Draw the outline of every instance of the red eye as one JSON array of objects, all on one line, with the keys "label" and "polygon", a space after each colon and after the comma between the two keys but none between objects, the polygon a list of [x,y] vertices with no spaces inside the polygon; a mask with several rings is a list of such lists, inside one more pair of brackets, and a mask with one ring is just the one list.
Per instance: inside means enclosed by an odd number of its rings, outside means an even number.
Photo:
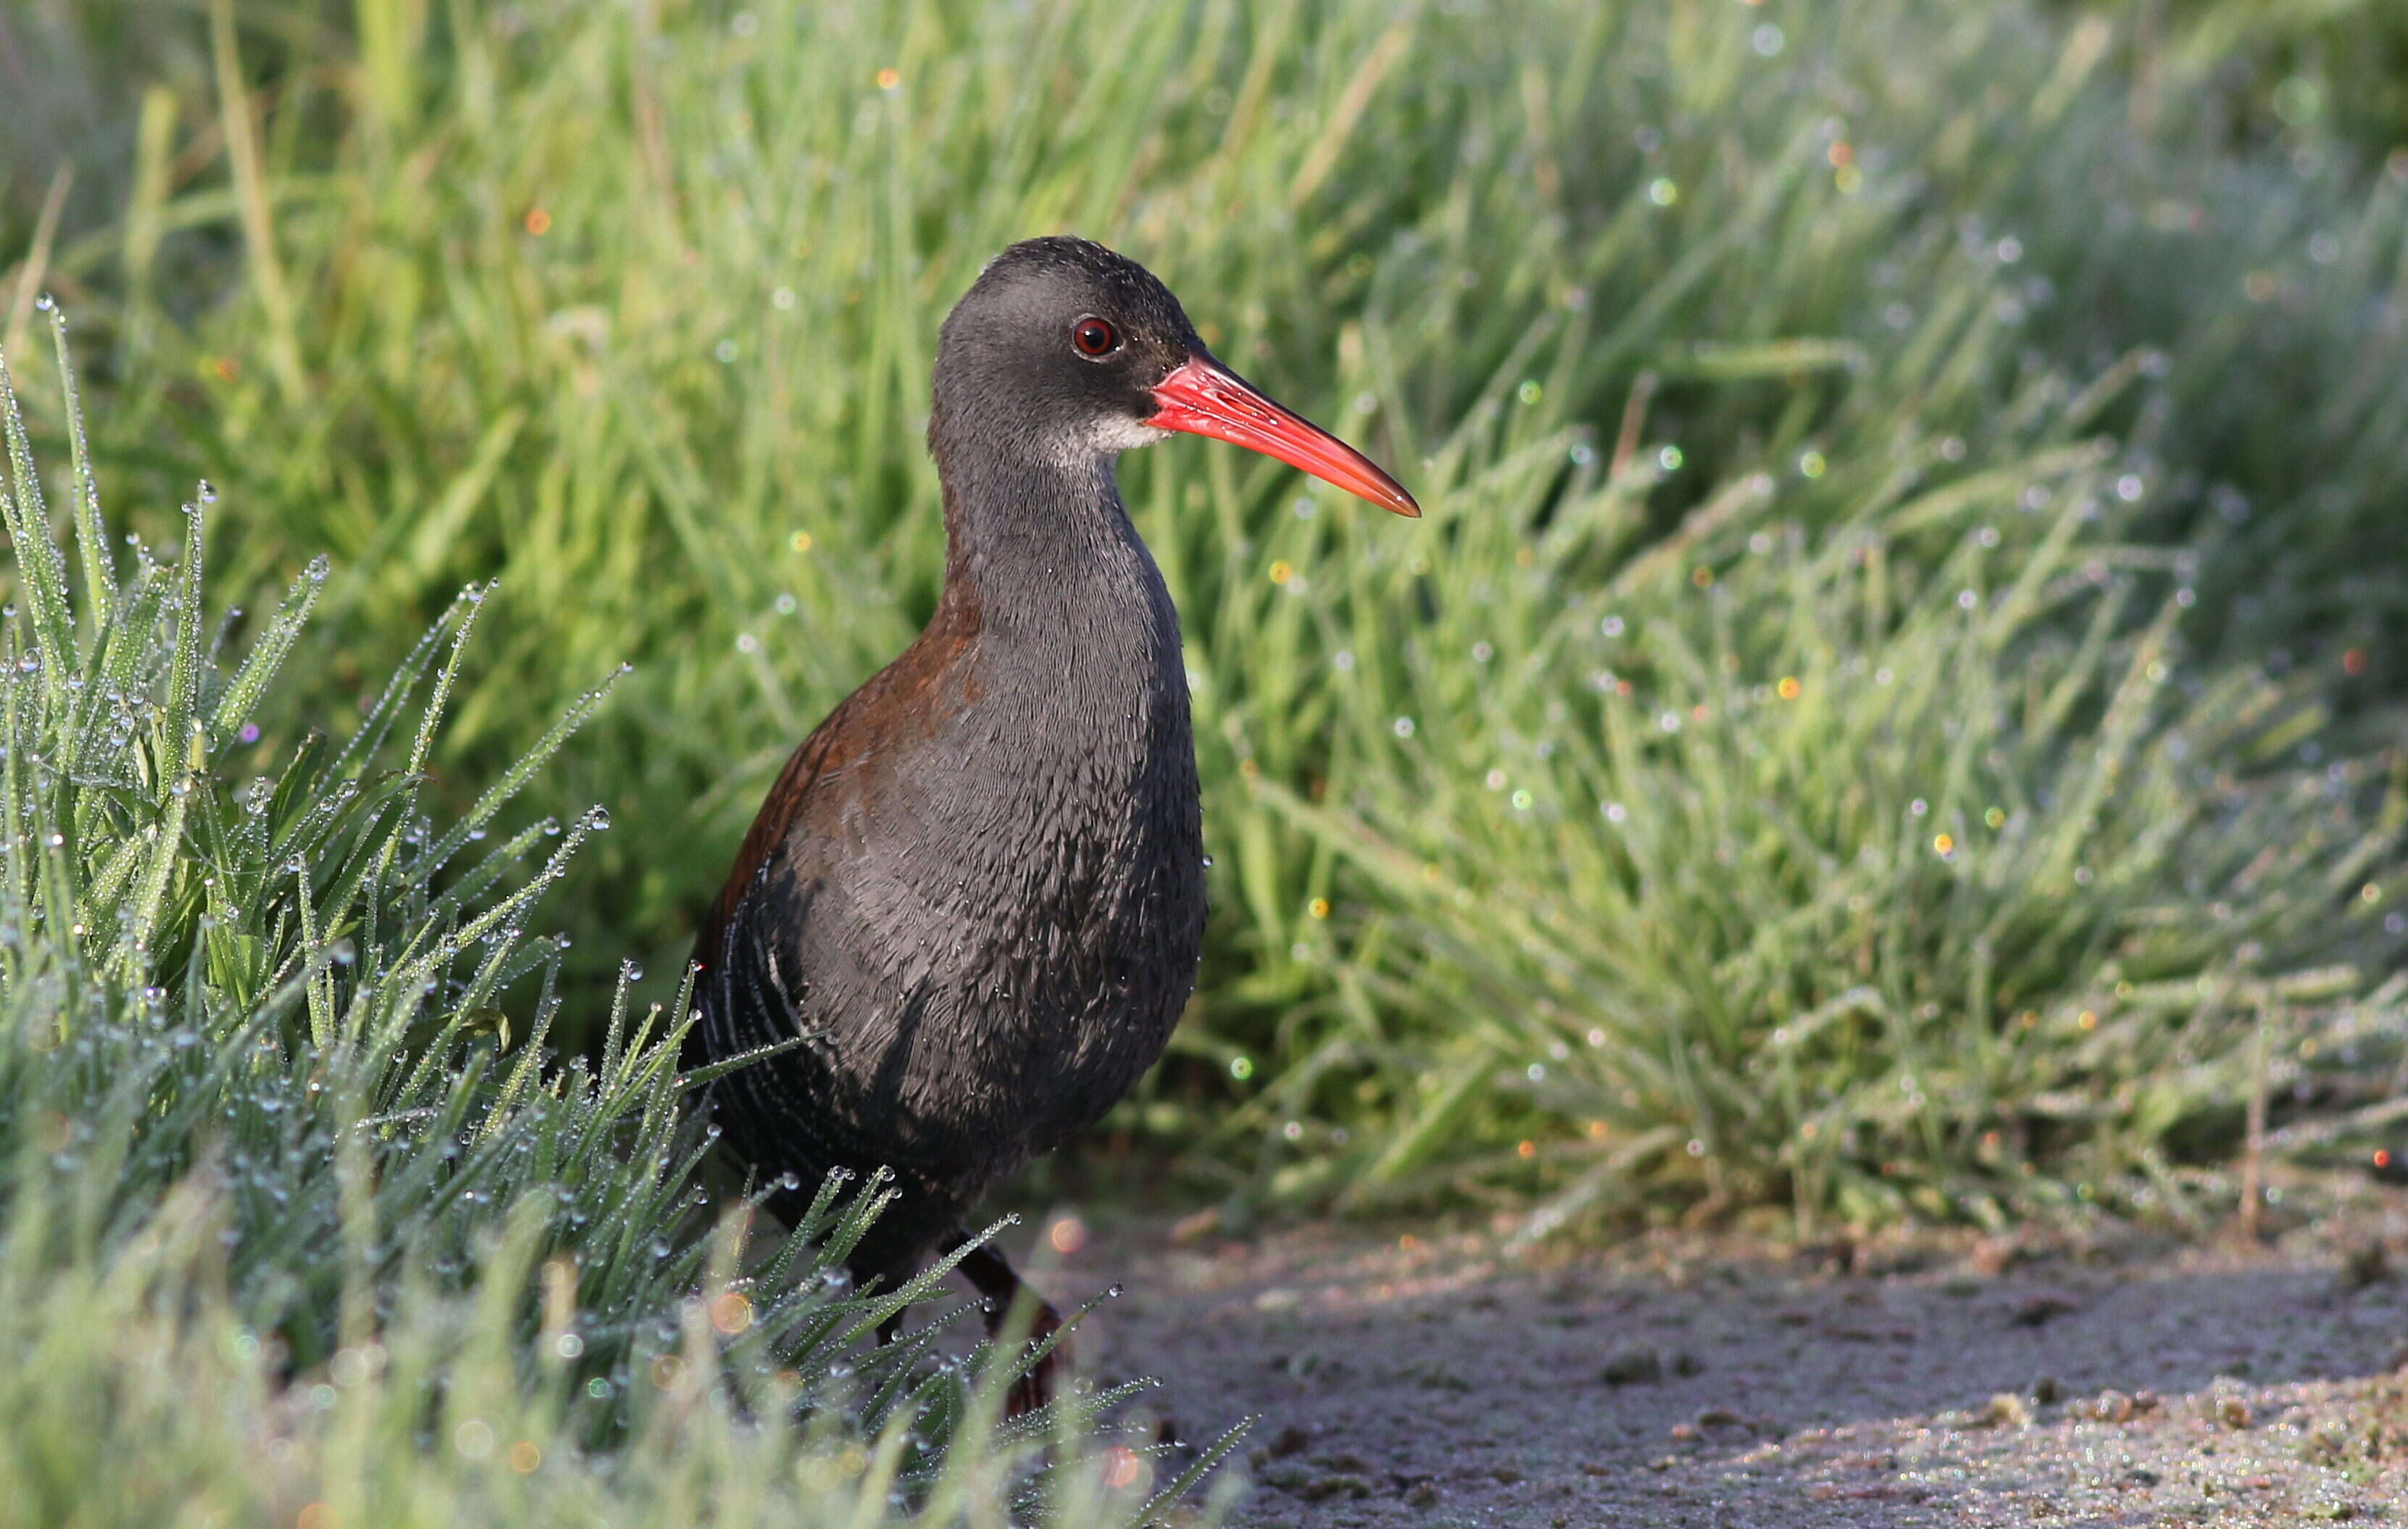
[{"label": "red eye", "polygon": [[1103,319],[1091,316],[1080,320],[1073,327],[1072,336],[1074,345],[1082,354],[1092,357],[1101,357],[1119,348],[1120,338],[1114,326]]}]

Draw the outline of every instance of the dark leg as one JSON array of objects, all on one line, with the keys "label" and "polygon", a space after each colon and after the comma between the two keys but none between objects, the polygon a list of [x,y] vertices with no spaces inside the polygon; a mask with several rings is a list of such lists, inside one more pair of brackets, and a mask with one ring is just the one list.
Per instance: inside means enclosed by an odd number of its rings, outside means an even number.
[{"label": "dark leg", "polygon": [[[985,1299],[987,1326],[991,1336],[1000,1331],[1015,1302],[1027,1288],[997,1248],[989,1242],[968,1250],[957,1266]],[[1016,1416],[1040,1408],[1052,1397],[1057,1372],[1068,1357],[1067,1335],[1024,1376],[1014,1382],[1007,1400],[1007,1416]],[[1036,1308],[1028,1336],[1032,1345],[1061,1333],[1062,1322],[1054,1307],[1031,1293]],[[969,1240],[967,1231],[958,1229],[946,1241],[943,1250],[949,1255]]]}]

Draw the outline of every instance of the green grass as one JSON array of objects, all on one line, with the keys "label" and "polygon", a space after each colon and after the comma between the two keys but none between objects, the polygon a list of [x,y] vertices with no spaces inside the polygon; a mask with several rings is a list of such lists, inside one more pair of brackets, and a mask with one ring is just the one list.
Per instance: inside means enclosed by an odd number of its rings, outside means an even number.
[{"label": "green grass", "polygon": [[1774,1204],[1811,1217],[2000,1216],[2091,1199],[2195,1219],[2219,1205],[2262,1015],[2286,1067],[2392,1052],[2396,819],[2379,743],[2401,671],[2408,352],[2392,293],[2408,260],[2408,165],[2384,166],[2384,118],[2303,110],[2293,75],[2333,95],[2385,32],[2372,5],[2268,32],[2229,6],[2032,11],[2017,6],[1513,5],[1496,14],[1369,4],[782,8],[299,3],[165,12],[130,2],[95,8],[79,36],[162,83],[93,177],[122,189],[108,216],[62,223],[39,279],[73,300],[108,397],[92,445],[105,482],[156,493],[205,475],[243,508],[212,533],[222,587],[279,589],[321,552],[336,569],[261,722],[274,750],[358,708],[465,579],[500,579],[434,764],[434,796],[461,809],[599,675],[636,665],[526,798],[538,810],[612,809],[563,883],[562,1038],[595,1047],[619,953],[638,952],[666,998],[692,926],[777,764],[819,714],[910,639],[941,572],[937,487],[919,443],[934,327],[982,260],[1011,237],[1070,227],[1126,248],[1168,277],[1223,355],[1400,468],[1431,517],[1387,522],[1267,463],[1191,442],[1132,457],[1123,481],[1185,617],[1215,868],[1205,983],[1168,1062],[1111,1126],[1173,1147],[1210,1193],[1307,1206],[1464,1193],[1657,1216]]},{"label": "green grass", "polygon": [[[942,1358],[941,1268],[895,1291],[847,1289],[841,1259],[886,1200],[882,1184],[829,1181],[793,1235],[758,1235],[741,1201],[711,1208],[696,1178],[707,1138],[683,1107],[680,1024],[633,1007],[623,978],[597,1055],[556,1058],[545,1042],[562,1006],[559,942],[527,928],[570,858],[610,826],[602,811],[522,822],[515,800],[592,706],[583,702],[460,815],[437,806],[425,772],[487,593],[472,587],[434,624],[353,734],[272,749],[250,720],[280,688],[328,569],[314,562],[245,644],[213,639],[203,556],[216,496],[204,486],[175,547],[117,546],[80,453],[64,479],[62,550],[6,373],[0,372],[15,598],[0,629],[0,1493],[10,1523],[743,1522],[996,1524],[1039,1508],[1070,1523],[1139,1521],[1154,1488],[1174,1500],[1230,1442],[1185,1474],[1148,1445],[1105,1480],[1104,1415],[1134,1390],[1080,1388],[1034,1417],[999,1422],[1002,1388],[1025,1363]],[[939,1319],[866,1353],[867,1334],[910,1301],[939,1297]]]},{"label": "green grass", "polygon": [[[2090,1201],[2200,1224],[2220,1191],[2188,1170],[2234,1136],[2258,1005],[2307,1039],[2345,1018],[2397,1032],[2397,999],[2334,1007],[2398,958],[2383,899],[2408,797],[2372,762],[2294,773],[2275,762],[2319,721],[2317,686],[2203,665],[2179,638],[2187,557],[2134,545],[2147,483],[2084,434],[2106,389],[2073,406],[2030,398],[2022,441],[2000,440],[1979,471],[1948,471],[1952,441],[1891,438],[1858,451],[1835,429],[1820,474],[1741,480],[1638,557],[1613,564],[1632,510],[1629,488],[1599,478],[1541,513],[1535,475],[1498,476],[1449,554],[1495,592],[1488,601],[1442,606],[1403,655],[1356,654],[1339,736],[1349,773],[1390,783],[1314,802],[1265,781],[1257,795],[1365,877],[1375,895],[1340,899],[1303,953],[1340,963],[1343,996],[1317,1047],[1265,1092],[1319,1147],[1269,1174],[1274,1193],[1379,1201],[1482,1184],[1554,1195],[1538,1224],[1598,1205],[1707,1214],[1770,1202],[1861,1225],[1909,1214],[1992,1223]],[[1360,569],[1342,587],[1308,593],[1302,619],[1337,635],[1414,596],[1415,576],[1356,547],[1328,561]],[[1926,353],[1937,372],[1987,341],[1976,328]],[[1337,1137],[1368,1105],[1387,1129]]]}]

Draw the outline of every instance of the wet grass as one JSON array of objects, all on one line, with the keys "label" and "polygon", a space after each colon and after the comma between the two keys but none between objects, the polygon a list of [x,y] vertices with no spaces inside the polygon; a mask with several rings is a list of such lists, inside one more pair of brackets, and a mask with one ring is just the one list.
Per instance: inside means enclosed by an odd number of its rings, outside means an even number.
[{"label": "wet grass", "polygon": [[92,448],[109,484],[220,483],[212,579],[272,591],[331,553],[318,620],[258,715],[267,757],[287,757],[308,722],[352,720],[464,579],[500,578],[436,752],[430,799],[461,810],[601,674],[636,666],[525,797],[534,810],[612,809],[562,887],[562,1037],[595,1046],[617,959],[633,950],[665,999],[691,925],[782,754],[824,708],[910,639],[941,569],[936,484],[918,444],[934,326],[982,260],[1009,238],[1069,226],[1130,250],[1185,294],[1209,340],[1271,391],[1396,463],[1432,515],[1404,527],[1227,450],[1186,442],[1131,458],[1123,481],[1185,617],[1215,868],[1206,979],[1172,1057],[1110,1127],[1166,1146],[1232,1207],[1485,1196],[1571,1215],[2006,1216],[2101,1204],[2185,1221],[2219,1213],[2251,1097],[2343,1144],[2398,1058],[2395,764],[2376,750],[2400,678],[2408,357],[2397,307],[2408,173],[2364,119],[2315,109],[2314,28],[2267,42],[2222,6],[2172,7],[2161,34],[2117,9],[1526,5],[1498,16],[1373,6],[762,7],[371,4],[228,7],[145,28],[133,3],[92,13],[165,58],[103,219],[65,222],[28,281],[70,298],[108,396]]}]

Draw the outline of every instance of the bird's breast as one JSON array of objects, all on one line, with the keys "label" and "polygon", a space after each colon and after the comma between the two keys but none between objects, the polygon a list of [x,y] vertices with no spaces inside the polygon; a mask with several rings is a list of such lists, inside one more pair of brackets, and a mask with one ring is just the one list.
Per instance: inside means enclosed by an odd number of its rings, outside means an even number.
[{"label": "bird's breast", "polygon": [[790,1007],[788,1023],[812,1038],[813,1093],[842,1111],[855,1135],[883,1136],[894,1161],[991,1160],[999,1172],[1096,1119],[1158,1055],[1193,986],[1205,913],[1203,850],[1193,740],[1176,628],[1164,595],[1143,629],[1099,635],[1070,628],[1028,648],[989,630],[924,693],[927,705],[912,736],[857,752],[814,790],[818,799],[763,873],[764,894],[750,901],[758,946],[779,955],[776,983],[753,982],[760,1005]]}]

